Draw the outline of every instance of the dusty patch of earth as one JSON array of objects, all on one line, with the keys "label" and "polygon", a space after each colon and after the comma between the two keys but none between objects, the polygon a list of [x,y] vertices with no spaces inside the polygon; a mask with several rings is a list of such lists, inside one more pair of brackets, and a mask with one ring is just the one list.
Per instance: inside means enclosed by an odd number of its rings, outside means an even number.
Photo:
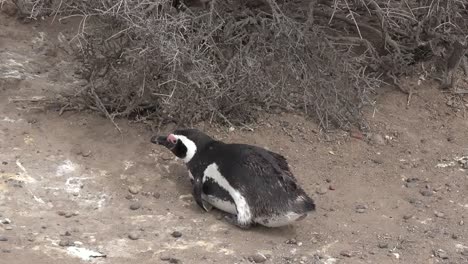
[{"label": "dusty patch of earth", "polygon": [[48,21],[23,24],[0,12],[0,258],[3,263],[19,264],[32,263],[247,263],[254,260],[267,263],[468,263],[468,166],[458,159],[468,156],[468,120],[447,105],[447,98],[429,82],[423,82],[407,109],[405,95],[394,90],[382,91],[375,108],[369,114],[374,134],[362,139],[360,134],[337,134],[325,137],[319,134],[316,126],[300,117],[288,115],[266,117],[253,132],[238,130],[229,132],[207,126],[202,128],[218,139],[260,145],[284,154],[306,191],[312,195],[318,205],[317,212],[293,226],[277,229],[258,228],[250,231],[239,230],[218,219],[218,212],[202,213],[190,198],[190,189],[186,169],[165,150],[148,143],[152,133],[141,125],[119,121],[124,134],[119,134],[109,121],[93,113],[66,112],[59,116],[57,111],[45,111],[15,99],[49,96],[60,90],[74,88],[82,84],[73,77],[74,69],[63,40],[73,35],[76,30],[72,25]]}]

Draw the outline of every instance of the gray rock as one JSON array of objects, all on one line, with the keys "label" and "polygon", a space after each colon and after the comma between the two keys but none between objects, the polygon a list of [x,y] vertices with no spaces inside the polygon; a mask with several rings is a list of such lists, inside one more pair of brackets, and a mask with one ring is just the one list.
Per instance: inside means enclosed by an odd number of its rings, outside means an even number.
[{"label": "gray rock", "polygon": [[340,252],[340,255],[346,257],[352,257],[353,255],[353,253],[352,252],[347,250],[344,250]]},{"label": "gray rock", "polygon": [[319,188],[316,192],[318,194],[322,195],[327,193],[328,189],[328,188],[323,186]]},{"label": "gray rock", "polygon": [[426,197],[434,196],[433,195],[433,191],[428,189],[423,189],[425,190],[422,190],[421,189],[420,194]]},{"label": "gray rock", "polygon": [[447,253],[446,251],[445,253],[445,251],[441,249],[436,249],[438,250],[434,250],[434,252],[433,252],[436,257],[443,259],[448,259],[449,257]]},{"label": "gray rock", "polygon": [[267,259],[268,258],[264,255],[260,253],[257,253],[248,257],[248,260],[255,263],[262,263],[266,261]]},{"label": "gray rock", "polygon": [[171,233],[171,236],[175,238],[180,238],[182,235],[182,233],[178,231],[175,231]]},{"label": "gray rock", "polygon": [[140,187],[138,186],[130,186],[128,189],[130,193],[135,195],[139,193],[140,189]]},{"label": "gray rock", "polygon": [[159,258],[161,259],[159,260],[166,261],[173,264],[178,264],[182,262],[178,259],[168,256],[167,256],[164,255]]},{"label": "gray rock", "polygon": [[131,204],[129,208],[132,210],[137,210],[141,207],[141,203],[137,202],[135,202]]},{"label": "gray rock", "polygon": [[367,211],[368,207],[365,205],[357,205],[356,208],[355,212],[356,211],[358,213],[365,213]]},{"label": "gray rock", "polygon": [[404,215],[403,218],[404,220],[408,220],[414,217],[412,216],[414,215],[408,214],[410,215]]},{"label": "gray rock", "polygon": [[0,241],[2,242],[4,242],[8,241],[8,238],[4,236],[0,235]]},{"label": "gray rock", "polygon": [[464,250],[460,252],[463,256],[468,256],[468,248],[465,248]]},{"label": "gray rock", "polygon": [[444,218],[445,216],[445,214],[441,212],[436,211],[435,213],[434,211],[435,216],[440,218]]},{"label": "gray rock", "polygon": [[132,240],[137,240],[141,237],[140,236],[137,232],[131,232],[128,234],[128,238]]},{"label": "gray rock", "polygon": [[389,244],[388,246],[388,243],[384,242],[380,242],[378,245],[379,248],[384,249],[388,248]]},{"label": "gray rock", "polygon": [[74,246],[74,242],[69,239],[62,239],[61,241],[60,239],[59,246],[63,247]]}]

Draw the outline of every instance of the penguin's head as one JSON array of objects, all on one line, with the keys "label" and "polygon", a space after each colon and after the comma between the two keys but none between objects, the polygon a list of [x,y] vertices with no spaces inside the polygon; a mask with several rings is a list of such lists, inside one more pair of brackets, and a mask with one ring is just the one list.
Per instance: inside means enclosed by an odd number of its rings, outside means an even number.
[{"label": "penguin's head", "polygon": [[168,135],[162,136],[154,136],[150,139],[152,143],[162,145],[169,149],[173,154],[187,163],[197,154],[197,150],[202,149],[207,143],[214,141],[211,137],[196,129],[179,129]]}]

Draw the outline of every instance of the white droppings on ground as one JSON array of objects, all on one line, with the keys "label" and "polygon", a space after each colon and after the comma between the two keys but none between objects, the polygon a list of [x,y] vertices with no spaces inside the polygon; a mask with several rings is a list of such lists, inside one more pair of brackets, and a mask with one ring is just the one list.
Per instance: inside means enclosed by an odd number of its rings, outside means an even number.
[{"label": "white droppings on ground", "polygon": [[418,222],[425,225],[429,224],[427,223],[433,220],[432,219],[432,218],[427,218]]},{"label": "white droppings on ground", "polygon": [[337,259],[329,256],[326,256],[324,260],[321,262],[324,264],[333,264],[337,263]]},{"label": "white droppings on ground", "polygon": [[106,255],[99,252],[94,251],[81,247],[72,246],[67,248],[67,252],[68,254],[79,258],[85,261],[88,261],[92,259],[92,258],[101,257],[105,257]]},{"label": "white droppings on ground", "polygon": [[11,123],[14,123],[18,121],[16,120],[12,119],[6,116],[0,121]]},{"label": "white droppings on ground", "polygon": [[82,188],[83,188],[84,184],[83,185],[83,180],[88,179],[88,178],[71,177],[67,179],[65,183],[65,188],[66,192],[71,193],[79,193]]},{"label": "white droppings on ground", "polygon": [[461,252],[465,250],[468,250],[468,246],[466,246],[462,244],[455,244],[455,248],[457,252]]},{"label": "white droppings on ground", "polygon": [[125,162],[124,160],[124,169],[125,171],[129,169],[135,165],[136,164],[132,161],[130,161],[126,160]]},{"label": "white droppings on ground", "polygon": [[65,160],[62,164],[58,166],[56,172],[56,176],[63,176],[70,173],[75,171],[76,170],[76,166],[73,162],[69,160]]},{"label": "white droppings on ground", "polygon": [[444,168],[451,167],[455,166],[455,162],[451,161],[452,162],[443,163],[439,163],[435,166],[438,168]]},{"label": "white droppings on ground", "polygon": [[16,164],[17,166],[21,171],[16,175],[15,175],[13,179],[21,182],[28,183],[36,183],[37,181],[37,180],[30,176],[28,172],[24,166],[22,164],[20,160],[16,160]]}]

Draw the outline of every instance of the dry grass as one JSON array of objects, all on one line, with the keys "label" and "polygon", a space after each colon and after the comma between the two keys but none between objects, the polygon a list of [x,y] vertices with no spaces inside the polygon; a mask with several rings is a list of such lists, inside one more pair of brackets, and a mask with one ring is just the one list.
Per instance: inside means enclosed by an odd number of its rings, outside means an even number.
[{"label": "dry grass", "polygon": [[419,62],[431,60],[437,56],[445,57],[455,41],[464,42],[468,32],[467,8],[463,0],[383,1],[372,0],[298,1],[293,2],[265,0],[262,8],[249,9],[238,0],[214,1],[207,8],[187,8],[180,12],[175,11],[169,0],[140,0],[52,1],[36,0],[34,12],[29,13],[33,17],[39,5],[51,15],[62,17],[69,15],[82,16],[81,30],[73,40],[81,44],[77,53],[83,62],[82,75],[90,84],[73,96],[71,101],[103,112],[112,120],[117,117],[130,117],[140,121],[156,120],[161,123],[170,122],[190,124],[205,120],[233,125],[239,125],[254,122],[258,114],[265,111],[299,111],[315,119],[325,128],[348,128],[354,125],[366,128],[361,113],[362,107],[372,103],[372,94],[387,76],[397,85],[400,76],[413,70]]}]

